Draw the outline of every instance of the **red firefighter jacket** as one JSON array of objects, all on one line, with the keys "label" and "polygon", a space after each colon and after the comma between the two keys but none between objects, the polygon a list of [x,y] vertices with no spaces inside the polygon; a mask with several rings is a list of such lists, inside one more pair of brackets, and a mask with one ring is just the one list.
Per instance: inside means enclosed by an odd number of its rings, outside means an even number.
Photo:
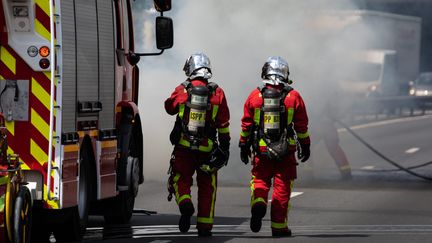
[{"label": "red firefighter jacket", "polygon": [[[230,143],[229,123],[230,115],[225,95],[223,89],[218,86],[209,97],[211,106],[210,111],[206,112],[206,121],[210,121],[210,126],[217,129],[218,135],[218,140],[221,145]],[[185,112],[186,104],[188,100],[188,94],[186,88],[181,84],[175,88],[174,92],[171,95],[165,102],[165,109],[168,114],[173,115],[178,115],[186,120],[188,119],[188,114]],[[205,152],[211,152],[214,143],[209,139],[206,141],[202,141],[199,147],[199,150]],[[193,86],[207,86],[208,82],[200,79],[190,81]],[[182,134],[179,144],[185,147],[190,147],[189,141],[187,141],[187,137]]]},{"label": "red firefighter jacket", "polygon": [[[295,90],[291,90],[286,97],[284,101],[287,117],[287,124],[293,124],[294,131],[296,132],[298,140],[301,144],[310,144],[310,140],[308,132],[308,118],[305,105],[303,100],[299,93]],[[251,92],[244,105],[244,112],[241,122],[240,143],[246,143],[252,134],[252,127],[255,123],[256,126],[261,126],[260,114],[263,103],[262,95],[258,87]],[[267,147],[265,141],[262,139],[258,143],[260,152],[267,152]],[[290,151],[295,151],[296,147],[294,138],[290,137],[289,140],[289,147]],[[273,88],[280,90],[284,87],[281,85],[277,86],[266,84],[266,87]]]}]

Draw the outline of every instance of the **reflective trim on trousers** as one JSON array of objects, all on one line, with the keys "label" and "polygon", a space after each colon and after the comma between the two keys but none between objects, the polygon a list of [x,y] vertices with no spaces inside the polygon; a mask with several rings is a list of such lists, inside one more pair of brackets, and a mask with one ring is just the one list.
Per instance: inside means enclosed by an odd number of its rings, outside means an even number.
[{"label": "reflective trim on trousers", "polygon": [[272,221],[271,224],[271,228],[278,229],[286,229],[287,227],[287,222],[281,223],[277,223]]},{"label": "reflective trim on trousers", "polygon": [[197,217],[197,222],[199,223],[208,224],[212,224],[214,223],[214,219],[209,217]]},{"label": "reflective trim on trousers", "polygon": [[180,174],[178,173],[176,173],[175,177],[173,179],[173,185],[175,192],[176,201],[178,205],[184,200],[187,199],[191,199],[191,195],[187,194],[180,196],[178,188],[178,181],[180,177]]}]

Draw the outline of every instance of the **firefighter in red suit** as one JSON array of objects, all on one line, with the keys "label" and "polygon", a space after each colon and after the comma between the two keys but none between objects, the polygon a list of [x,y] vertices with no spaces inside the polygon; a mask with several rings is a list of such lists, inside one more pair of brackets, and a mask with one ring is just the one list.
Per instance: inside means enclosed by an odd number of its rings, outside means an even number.
[{"label": "firefighter in red suit", "polygon": [[241,132],[239,145],[241,152],[241,160],[247,165],[251,156],[253,165],[251,184],[251,215],[250,227],[253,232],[258,232],[261,228],[261,222],[266,213],[268,200],[268,194],[273,178],[273,192],[271,204],[271,222],[272,236],[277,237],[291,236],[291,231],[288,227],[287,220],[290,196],[293,186],[293,182],[296,177],[296,161],[295,154],[297,140],[301,148],[297,156],[303,162],[309,159],[310,153],[310,139],[308,133],[308,118],[303,100],[299,93],[290,87],[291,82],[288,78],[289,72],[288,63],[280,57],[270,57],[265,63],[262,69],[262,77],[264,84],[251,92],[244,105],[244,114],[241,121]]},{"label": "firefighter in red suit", "polygon": [[191,197],[191,187],[193,183],[193,176],[195,171],[198,188],[198,201],[197,228],[199,236],[210,236],[213,224],[217,185],[217,170],[226,165],[229,157],[230,136],[229,131],[229,122],[230,116],[224,91],[214,83],[207,80],[212,77],[210,59],[204,53],[197,53],[192,55],[187,59],[183,70],[188,78],[185,82],[176,87],[173,93],[165,102],[165,108],[168,114],[177,115],[175,125],[170,137],[171,142],[174,146],[171,162],[171,175],[169,181],[169,190],[175,197],[180,210],[179,230],[184,233],[190,229],[190,219],[194,212],[194,208]]}]

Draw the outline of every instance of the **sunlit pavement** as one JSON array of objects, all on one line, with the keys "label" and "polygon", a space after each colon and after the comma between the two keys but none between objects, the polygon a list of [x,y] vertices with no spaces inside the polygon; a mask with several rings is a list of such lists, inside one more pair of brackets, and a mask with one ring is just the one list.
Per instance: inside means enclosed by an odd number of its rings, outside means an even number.
[{"label": "sunlit pavement", "polygon": [[[218,187],[213,237],[204,239],[208,242],[264,242],[268,241],[285,242],[423,242],[429,242],[432,237],[432,192],[430,183],[401,171],[385,171],[394,168],[366,149],[347,133],[340,130],[341,145],[348,155],[353,171],[353,180],[342,181],[334,163],[326,152],[324,146],[320,145],[314,150],[314,171],[313,176],[304,172],[305,164],[299,164],[299,178],[295,183],[288,223],[294,235],[288,239],[271,237],[269,210],[263,221],[262,230],[258,233],[252,233],[249,228],[250,210],[249,206],[250,192],[247,177],[241,175],[237,181],[232,176],[224,177],[221,170],[221,180]],[[135,206],[137,210],[129,226],[104,226],[102,217],[91,217],[89,228],[85,236],[84,242],[192,242],[204,241],[197,234],[193,217],[191,229],[187,234],[182,234],[178,231],[177,224],[179,218],[177,206],[174,201],[168,202],[165,181],[148,181],[141,187]],[[408,119],[401,122],[388,123],[356,128],[356,132],[382,152],[405,167],[417,165],[431,159],[432,149],[429,141],[432,136],[430,126],[432,122],[431,117],[423,119]],[[224,168],[228,174],[238,170],[247,175],[251,166],[245,166],[233,156],[228,168]],[[432,168],[425,166],[414,171],[432,177]],[[153,211],[157,214],[145,215],[143,210]],[[194,185],[192,199],[196,199],[196,189]]]}]

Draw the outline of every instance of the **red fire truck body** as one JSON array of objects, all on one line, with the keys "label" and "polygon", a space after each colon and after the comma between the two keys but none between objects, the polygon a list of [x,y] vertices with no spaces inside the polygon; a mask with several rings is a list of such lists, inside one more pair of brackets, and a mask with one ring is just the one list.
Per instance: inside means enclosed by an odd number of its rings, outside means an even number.
[{"label": "red fire truck body", "polygon": [[[33,238],[44,237],[53,232],[57,238],[67,240],[79,239],[86,227],[88,215],[92,213],[102,214],[109,223],[124,223],[130,220],[139,184],[143,183],[143,140],[140,117],[138,110],[138,60],[135,52],[131,0],[0,0],[0,111],[5,115],[9,154],[19,155],[24,183],[31,193],[33,212]],[[5,210],[14,210],[11,204],[0,196],[0,208],[4,205]],[[4,224],[0,229],[2,235],[8,225]],[[164,4],[170,5],[170,1],[154,1]]]}]

